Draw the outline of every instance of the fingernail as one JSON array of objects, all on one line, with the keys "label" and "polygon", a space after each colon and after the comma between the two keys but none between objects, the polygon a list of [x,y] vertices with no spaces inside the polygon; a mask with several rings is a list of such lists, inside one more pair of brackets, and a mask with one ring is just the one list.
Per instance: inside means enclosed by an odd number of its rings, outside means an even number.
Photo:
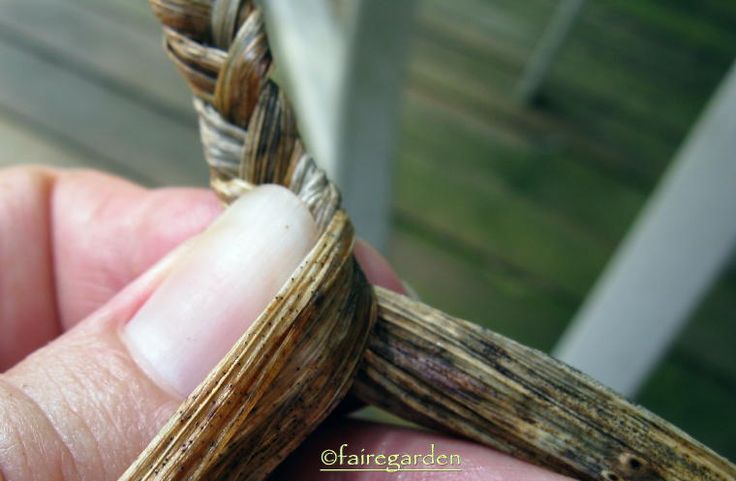
[{"label": "fingernail", "polygon": [[307,208],[286,188],[275,186],[260,186],[242,197],[226,210],[175,262],[165,280],[123,329],[122,336],[133,358],[152,380],[165,389],[184,397],[196,387],[254,321],[289,278],[316,242],[317,228]]}]

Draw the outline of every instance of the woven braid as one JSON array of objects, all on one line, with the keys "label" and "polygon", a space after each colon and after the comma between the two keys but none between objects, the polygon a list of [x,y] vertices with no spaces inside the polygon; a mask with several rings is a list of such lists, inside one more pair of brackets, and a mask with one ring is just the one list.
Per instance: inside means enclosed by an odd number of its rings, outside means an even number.
[{"label": "woven braid", "polygon": [[338,209],[340,201],[338,191],[305,150],[299,137],[293,112],[280,87],[269,77],[272,61],[261,13],[250,1],[236,0],[197,1],[154,0],[150,3],[164,26],[166,51],[189,84],[195,96],[195,107],[199,115],[201,136],[206,159],[210,167],[212,188],[227,203],[257,184],[274,183],[288,187],[307,204],[322,231]]},{"label": "woven braid", "polygon": [[263,480],[336,406],[349,390],[377,312],[372,290],[352,255],[354,234],[347,215],[341,210],[338,191],[305,150],[299,137],[293,113],[280,87],[270,78],[271,58],[260,10],[244,0],[152,0],[150,4],[164,26],[166,50],[189,84],[193,93],[205,156],[210,167],[212,189],[228,204],[258,184],[275,183],[289,188],[309,207],[322,237],[295,274],[231,351],[184,403],[179,410],[121,479],[228,479]]}]

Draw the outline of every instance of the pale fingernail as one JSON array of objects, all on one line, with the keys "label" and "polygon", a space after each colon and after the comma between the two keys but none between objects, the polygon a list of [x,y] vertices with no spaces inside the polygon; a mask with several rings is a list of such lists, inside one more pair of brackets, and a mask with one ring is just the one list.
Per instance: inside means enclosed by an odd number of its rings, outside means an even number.
[{"label": "pale fingernail", "polygon": [[258,316],[292,274],[316,242],[317,228],[309,211],[294,195],[283,187],[263,186],[255,189],[237,201],[216,220],[171,267],[170,273],[123,330],[123,338],[136,362],[159,385],[182,396],[188,395],[227,352]]}]

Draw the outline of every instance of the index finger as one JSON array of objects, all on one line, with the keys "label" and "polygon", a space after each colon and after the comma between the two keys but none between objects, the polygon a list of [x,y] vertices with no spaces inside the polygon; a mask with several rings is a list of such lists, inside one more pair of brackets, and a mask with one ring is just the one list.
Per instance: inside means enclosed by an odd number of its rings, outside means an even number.
[{"label": "index finger", "polygon": [[175,246],[205,228],[222,209],[214,195],[203,189],[146,189],[119,178],[93,171],[74,170],[66,171],[40,167],[14,167],[0,170],[0,342],[0,372],[78,322],[101,305]]}]

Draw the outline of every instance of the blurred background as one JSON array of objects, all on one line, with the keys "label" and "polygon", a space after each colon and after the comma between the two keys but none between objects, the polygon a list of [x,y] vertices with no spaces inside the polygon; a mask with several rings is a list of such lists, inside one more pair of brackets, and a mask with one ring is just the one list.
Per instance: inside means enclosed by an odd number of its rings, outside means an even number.
[{"label": "blurred background", "polygon": [[[519,82],[561,3],[550,0],[417,0],[409,31],[406,73],[392,141],[390,200],[385,239],[379,241],[397,269],[425,302],[548,352],[552,351],[680,148],[736,57],[736,2],[729,0],[588,1],[567,27],[560,46],[531,98],[519,98]],[[184,184],[206,186],[207,177],[189,92],[162,51],[160,28],[143,0],[0,0],[0,165],[30,163],[101,168],[151,186]],[[681,329],[673,328],[663,357],[629,396],[731,459],[736,457],[736,275],[733,261],[725,263]],[[736,204],[726,207],[736,218]]]}]

